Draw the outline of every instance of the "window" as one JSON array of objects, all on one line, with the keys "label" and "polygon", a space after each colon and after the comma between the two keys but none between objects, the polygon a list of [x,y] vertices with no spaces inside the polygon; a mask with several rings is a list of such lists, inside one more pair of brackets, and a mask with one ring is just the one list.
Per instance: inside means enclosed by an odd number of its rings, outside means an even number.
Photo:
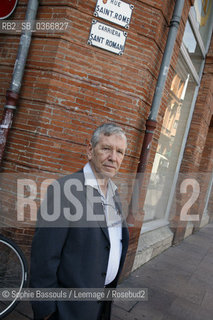
[{"label": "window", "polygon": [[197,73],[199,74],[200,69],[202,60],[202,53],[197,41],[195,37],[190,24],[189,21],[187,21],[183,38],[183,42],[193,64]]},{"label": "window", "polygon": [[205,49],[207,46],[208,38],[208,33],[212,31],[213,8],[213,5],[212,0],[195,0],[194,6],[193,6],[191,10],[191,14],[195,20],[194,24],[198,30],[203,42]]},{"label": "window", "polygon": [[151,221],[157,219],[164,220],[171,188],[176,171],[177,164],[181,148],[183,141],[194,93],[197,85],[190,71],[181,54],[180,54],[170,89],[169,102],[164,117],[160,138],[158,142],[158,146],[153,165],[152,173],[149,184],[144,208],[145,214],[145,222]]},{"label": "window", "polygon": [[165,113],[157,149],[154,161],[150,180],[147,191],[144,207],[145,214],[142,232],[145,232],[163,225],[168,224],[168,217],[173,197],[178,174],[192,116],[205,59],[205,57],[212,32],[213,5],[211,0],[195,0],[194,7],[191,8],[188,20],[186,24],[180,52],[171,85],[167,108]]}]

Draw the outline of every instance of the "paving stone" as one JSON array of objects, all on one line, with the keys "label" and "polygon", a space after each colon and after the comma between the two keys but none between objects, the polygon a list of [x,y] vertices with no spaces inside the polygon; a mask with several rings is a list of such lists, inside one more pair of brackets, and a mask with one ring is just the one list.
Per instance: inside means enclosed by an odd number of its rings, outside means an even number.
[{"label": "paving stone", "polygon": [[170,293],[162,289],[150,288],[149,287],[148,296],[148,301],[146,302],[139,302],[136,306],[135,304],[134,310],[139,309],[141,305],[142,307],[147,306],[152,308],[152,309],[156,311],[160,311],[163,315],[164,311],[165,310],[166,310],[171,306],[173,302],[176,298],[176,295],[172,293]]},{"label": "paving stone", "polygon": [[184,285],[186,286],[178,286],[178,290],[175,290],[176,295],[180,298],[183,298],[193,303],[201,305],[203,300],[206,293],[206,287],[200,287],[198,282],[196,282],[192,283],[188,282]]},{"label": "paving stone", "polygon": [[132,311],[131,310],[131,314],[135,317],[141,320],[141,319],[146,320],[151,320],[149,319],[158,320],[162,320],[163,316],[163,315],[162,311],[158,310],[153,308],[152,305],[148,304],[145,301],[142,305],[142,303],[137,304],[135,308],[134,307]]},{"label": "paving stone", "polygon": [[[199,312],[200,309],[199,306],[184,299],[180,298],[179,298],[177,299],[176,299],[167,313],[169,316],[173,316],[175,320],[201,320],[201,318]],[[208,319],[202,318],[202,320],[206,320]]]},{"label": "paving stone", "polygon": [[21,314],[15,310],[13,311],[9,314],[9,315],[4,318],[4,320],[28,320],[33,318],[30,318],[25,315]]},{"label": "paving stone", "polygon": [[203,267],[198,269],[197,270],[192,276],[191,279],[194,279],[201,280],[206,283],[206,287],[212,287],[213,285],[213,270],[212,266],[206,265],[205,266],[201,266]]},{"label": "paving stone", "polygon": [[22,314],[28,316],[31,320],[33,317],[33,312],[31,307],[30,302],[26,301],[21,301],[18,305],[16,309],[16,311]]},{"label": "paving stone", "polygon": [[146,302],[141,302],[137,304],[136,304],[134,308],[129,313],[119,308],[114,308],[112,313],[114,313],[112,314],[119,317],[119,315],[122,319],[131,320],[151,320],[149,319],[157,320],[161,320],[163,316],[162,312],[159,311],[152,308],[153,307]]},{"label": "paving stone", "polygon": [[202,304],[202,308],[207,309],[205,310],[210,310],[213,314],[213,305],[212,307],[213,301],[213,288],[211,291],[207,291],[203,299]]},{"label": "paving stone", "polygon": [[203,258],[201,262],[201,266],[205,264],[210,265],[212,264],[213,266],[213,249],[209,249],[207,253]]},{"label": "paving stone", "polygon": [[138,302],[131,309],[130,305],[123,303],[121,308],[117,307],[115,315],[120,319],[135,320],[133,319],[162,320],[212,320],[213,318],[213,231],[213,227],[204,227],[201,231],[184,240],[181,244],[170,248],[160,255],[133,272],[122,284],[123,287],[137,287],[148,288],[149,298],[147,302]]},{"label": "paving stone", "polygon": [[[198,265],[202,260],[204,255],[198,252],[196,254],[187,249],[185,250],[181,249],[178,247],[171,247],[169,251],[168,249],[165,253],[165,255],[167,255],[176,261],[180,261],[187,264]],[[202,250],[201,251],[202,253]]]},{"label": "paving stone", "polygon": [[138,317],[137,315],[137,317],[133,314],[131,313],[133,312],[128,312],[114,305],[113,304],[112,312],[112,320],[114,319],[113,317],[116,317],[123,320],[139,320],[143,319],[142,317]]},{"label": "paving stone", "polygon": [[[196,268],[197,267],[195,263],[193,264],[186,261],[185,253],[183,253],[182,258],[181,260],[179,253],[178,255],[177,253],[171,254],[166,254],[164,251],[164,253],[160,255],[158,260],[152,262],[151,266],[155,266],[158,267],[158,265],[162,263],[162,264],[167,263],[169,264],[171,268],[181,268],[189,272],[193,272]],[[200,260],[199,258],[199,262],[200,264]],[[183,263],[184,261],[184,265],[183,267]]]},{"label": "paving stone", "polygon": [[118,300],[113,303],[116,305],[116,306],[121,308],[128,312],[132,310],[131,309],[135,306],[136,303],[137,305],[138,301],[120,301]]}]

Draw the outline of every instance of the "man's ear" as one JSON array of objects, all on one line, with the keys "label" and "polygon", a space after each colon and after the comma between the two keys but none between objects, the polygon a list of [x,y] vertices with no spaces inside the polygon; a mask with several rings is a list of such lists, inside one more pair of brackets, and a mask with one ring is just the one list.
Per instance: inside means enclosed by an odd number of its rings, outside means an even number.
[{"label": "man's ear", "polygon": [[92,145],[90,142],[87,147],[87,152],[88,160],[91,160],[92,156],[92,149],[93,151]]}]

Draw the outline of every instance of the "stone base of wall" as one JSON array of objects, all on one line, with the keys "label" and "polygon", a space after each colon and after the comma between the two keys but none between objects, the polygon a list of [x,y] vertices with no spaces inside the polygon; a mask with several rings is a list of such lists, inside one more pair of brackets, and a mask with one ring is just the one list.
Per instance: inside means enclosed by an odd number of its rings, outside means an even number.
[{"label": "stone base of wall", "polygon": [[156,256],[161,253],[172,245],[173,235],[173,234],[167,225],[159,228],[145,233],[140,235],[140,237],[136,254],[134,262],[132,271],[133,271],[138,268],[142,265]]},{"label": "stone base of wall", "polygon": [[193,232],[194,224],[192,222],[188,222],[185,230],[184,239],[191,235]]},{"label": "stone base of wall", "polygon": [[[184,236],[184,239],[191,235],[192,235],[192,234],[194,231],[194,224],[192,222],[188,222],[188,224],[187,224]],[[208,214],[204,214],[202,217],[202,219],[201,219],[199,228],[202,228],[209,223],[210,218]]]},{"label": "stone base of wall", "polygon": [[210,218],[208,214],[203,214],[200,225],[200,229],[201,228],[208,224],[210,219]]}]

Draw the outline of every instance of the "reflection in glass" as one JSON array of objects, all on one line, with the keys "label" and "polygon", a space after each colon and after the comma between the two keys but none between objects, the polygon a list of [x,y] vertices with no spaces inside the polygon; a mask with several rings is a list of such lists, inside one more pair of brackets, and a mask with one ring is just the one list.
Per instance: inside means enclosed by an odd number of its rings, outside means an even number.
[{"label": "reflection in glass", "polygon": [[186,22],[186,24],[183,39],[183,43],[186,48],[194,66],[198,74],[199,74],[201,64],[202,60],[202,54],[199,46],[195,38],[194,34],[190,25],[189,21]]},{"label": "reflection in glass", "polygon": [[197,27],[200,33],[205,47],[206,47],[209,33],[210,32],[212,31],[213,10],[213,5],[212,0],[195,0],[194,5],[192,8],[192,13],[197,23]]},{"label": "reflection in glass", "polygon": [[152,173],[146,197],[144,209],[145,213],[145,222],[151,221],[159,219],[164,219],[172,184],[176,170],[179,155],[182,144],[191,105],[196,85],[191,74],[182,57],[180,56],[177,64],[175,73],[172,81],[167,109],[166,110],[156,153],[153,165]]}]

